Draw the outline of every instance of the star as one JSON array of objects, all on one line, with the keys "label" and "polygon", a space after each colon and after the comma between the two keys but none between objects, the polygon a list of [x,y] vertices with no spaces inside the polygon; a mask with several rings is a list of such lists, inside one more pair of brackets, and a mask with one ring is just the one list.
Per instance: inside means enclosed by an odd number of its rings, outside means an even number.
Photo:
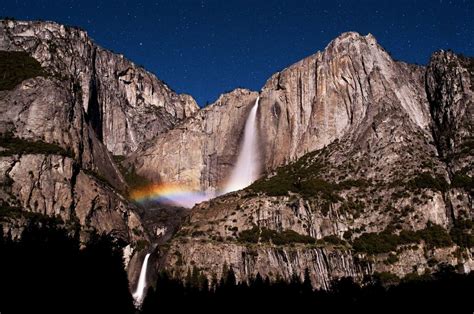
[{"label": "star", "polygon": [[362,1],[356,5],[348,5],[347,1],[337,0],[320,2],[305,0],[297,7],[290,1],[281,0],[269,1],[241,1],[237,0],[221,1],[192,0],[172,1],[151,0],[147,1],[81,1],[77,0],[55,1],[14,0],[0,2],[0,11],[19,19],[46,19],[86,28],[92,39],[105,48],[113,49],[135,62],[147,64],[148,70],[160,73],[160,78],[169,81],[172,87],[191,94],[203,104],[205,100],[216,98],[225,88],[232,89],[239,85],[255,90],[259,89],[272,74],[319,50],[323,50],[330,40],[347,31],[356,31],[362,34],[372,33],[384,48],[393,52],[394,57],[409,63],[425,64],[433,51],[443,48],[450,48],[459,53],[474,55],[474,20],[472,16],[473,0],[450,0],[436,1],[424,0],[400,2],[378,1]]}]

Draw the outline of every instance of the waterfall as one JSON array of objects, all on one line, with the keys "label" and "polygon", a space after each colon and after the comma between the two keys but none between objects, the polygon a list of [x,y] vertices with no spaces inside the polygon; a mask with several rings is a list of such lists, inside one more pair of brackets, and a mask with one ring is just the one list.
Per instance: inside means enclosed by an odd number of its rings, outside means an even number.
[{"label": "waterfall", "polygon": [[222,192],[226,193],[242,189],[248,186],[258,178],[259,174],[259,166],[257,141],[256,117],[259,101],[259,97],[257,97],[256,101],[250,112],[245,125],[243,141],[240,150],[235,167],[232,171],[230,178]]},{"label": "waterfall", "polygon": [[[172,184],[155,184],[134,190],[131,194],[132,199],[137,202],[160,202],[188,208],[192,208],[195,204],[206,201],[229,192],[240,190],[252,184],[260,175],[260,165],[258,147],[256,119],[259,103],[259,97],[257,97],[255,103],[251,109],[245,123],[243,137],[235,165],[231,172],[228,180],[222,189],[218,191],[195,191],[183,186]],[[145,269],[142,268],[142,274],[146,269],[146,258],[144,265]],[[134,295],[139,293],[139,287],[137,291]]]},{"label": "waterfall", "polygon": [[146,276],[148,260],[150,255],[150,253],[149,253],[145,256],[140,273],[138,284],[136,290],[133,294],[133,297],[135,301],[136,306],[140,306],[143,301],[145,295],[146,281]]}]

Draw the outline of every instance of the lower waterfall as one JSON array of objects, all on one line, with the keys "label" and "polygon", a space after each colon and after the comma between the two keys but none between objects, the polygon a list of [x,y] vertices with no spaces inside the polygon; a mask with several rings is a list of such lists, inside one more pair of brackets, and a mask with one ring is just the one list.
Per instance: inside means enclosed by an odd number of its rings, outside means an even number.
[{"label": "lower waterfall", "polygon": [[148,253],[145,257],[141,269],[139,279],[136,290],[133,294],[134,301],[136,306],[140,306],[145,296],[146,282],[146,277],[148,260],[150,255],[150,253]]}]

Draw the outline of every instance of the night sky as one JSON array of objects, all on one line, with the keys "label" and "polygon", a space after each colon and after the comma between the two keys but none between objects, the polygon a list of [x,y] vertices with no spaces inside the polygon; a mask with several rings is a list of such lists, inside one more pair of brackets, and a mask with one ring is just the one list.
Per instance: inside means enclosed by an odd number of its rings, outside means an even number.
[{"label": "night sky", "polygon": [[216,99],[222,93],[240,86],[259,91],[270,75],[323,48],[334,38],[344,31],[356,31],[362,34],[372,33],[383,47],[396,59],[426,65],[432,52],[439,49],[449,49],[474,57],[474,1],[336,1],[279,1],[275,0],[247,1],[224,0],[220,1],[188,0],[153,1],[90,1],[84,0],[42,1],[20,1],[6,0],[0,2],[0,15],[29,20],[34,19],[51,20],[84,28],[99,45],[120,53],[154,73],[176,91],[193,95],[201,106]]}]

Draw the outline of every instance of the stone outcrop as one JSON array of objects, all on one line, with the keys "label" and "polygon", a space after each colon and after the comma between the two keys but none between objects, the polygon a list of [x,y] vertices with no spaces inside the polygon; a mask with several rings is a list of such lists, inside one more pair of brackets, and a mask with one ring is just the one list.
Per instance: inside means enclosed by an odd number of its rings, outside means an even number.
[{"label": "stone outcrop", "polygon": [[[90,231],[112,235],[129,243],[129,275],[132,282],[136,279],[136,269],[141,267],[135,248],[143,248],[149,237],[138,214],[137,208],[122,195],[128,188],[111,155],[126,155],[178,122],[192,115],[199,109],[191,96],[177,94],[152,74],[119,55],[98,46],[90,39],[85,31],[51,22],[30,22],[2,20],[0,24],[0,51],[23,51],[38,61],[43,69],[43,75],[26,79],[10,90],[0,91],[0,131],[2,138],[0,145],[0,201],[3,231],[19,237],[29,214],[38,214],[59,217],[67,224],[79,224],[84,241]],[[8,149],[3,141],[9,141],[14,150]],[[30,144],[36,149],[23,152]]]},{"label": "stone outcrop", "polygon": [[235,161],[247,116],[257,97],[258,93],[243,89],[237,89],[230,93],[222,95],[215,103],[203,109],[193,116],[169,131],[161,135],[154,141],[134,153],[128,158],[127,163],[134,166],[137,173],[156,182],[168,182],[179,183],[197,190],[213,190],[222,186],[225,182]]},{"label": "stone outcrop", "polygon": [[[138,215],[126,200],[111,187],[81,170],[76,170],[75,162],[72,158],[56,155],[30,154],[18,156],[3,157],[0,162],[3,180],[7,178],[11,182],[2,182],[8,184],[1,193],[3,201],[7,201],[12,206],[34,213],[57,217],[66,222],[78,222],[84,231],[94,231],[111,235],[134,243],[145,238],[145,233]],[[4,225],[7,229],[9,224]]]},{"label": "stone outcrop", "polygon": [[116,188],[122,191],[125,187],[125,183],[106,148],[97,137],[82,107],[80,93],[76,92],[68,82],[64,82],[48,78],[38,77],[24,81],[11,91],[0,91],[0,110],[1,114],[0,121],[1,134],[10,134],[14,137],[32,141],[39,140],[57,145],[70,152],[80,164],[82,168],[95,172],[102,176]]},{"label": "stone outcrop", "polygon": [[0,24],[0,51],[24,51],[38,61],[43,69],[43,75],[25,80],[10,90],[0,91],[0,131],[3,138],[11,138],[14,146],[22,141],[34,145],[38,142],[59,147],[57,152],[52,154],[47,149],[25,154],[21,151],[2,152],[2,172],[3,180],[2,203],[6,206],[18,207],[28,211],[59,216],[65,220],[77,219],[82,226],[102,232],[119,234],[125,239],[137,240],[136,234],[145,234],[132,205],[120,195],[128,188],[111,155],[127,154],[161,132],[173,126],[177,122],[190,116],[199,108],[190,96],[177,94],[152,74],[137,66],[123,57],[97,46],[84,31],[50,22],[29,22],[2,20]]},{"label": "stone outcrop", "polygon": [[455,54],[450,51],[440,51],[434,53],[427,68],[426,77],[426,86],[427,94],[430,104],[430,109],[433,119],[433,133],[438,153],[446,165],[452,187],[446,196],[446,204],[452,220],[465,218],[472,219],[473,213],[473,199],[474,195],[472,179],[474,172],[474,139],[473,135],[474,125],[474,59]]},{"label": "stone outcrop", "polygon": [[350,32],[341,35],[330,43],[324,51],[315,54],[273,75],[264,86],[261,94],[260,129],[267,170],[273,169],[308,152],[321,148],[336,140],[356,131],[361,124],[365,124],[381,107],[390,104],[404,111],[413,125],[423,130],[428,129],[430,118],[423,86],[423,68],[394,61],[386,51],[378,44],[372,35],[362,36],[357,33]]},{"label": "stone outcrop", "polygon": [[438,150],[441,156],[447,161],[451,175],[464,169],[472,176],[472,157],[473,137],[472,131],[474,127],[474,107],[473,103],[474,95],[474,60],[449,52],[441,51],[434,54],[428,67],[426,77],[427,94],[430,101],[430,108],[433,118],[433,131],[436,141]]},{"label": "stone outcrop", "polygon": [[170,128],[179,121],[190,116],[199,109],[191,96],[177,94],[155,76],[119,55],[97,46],[88,36],[86,32],[77,28],[66,27],[52,22],[28,22],[3,20],[0,24],[0,50],[26,51],[36,59],[52,75],[62,81],[66,81],[77,91],[79,100],[98,137],[114,155],[125,155],[137,149],[139,145],[148,141],[160,133]]},{"label": "stone outcrop", "polygon": [[[391,272],[401,277],[413,272],[420,274],[435,270],[440,263],[450,264],[468,273],[474,265],[471,248],[461,243],[446,243],[438,247],[418,239],[411,244],[398,246],[397,250],[376,254],[354,251],[353,245],[361,235],[385,232],[398,236],[401,231],[422,232],[434,224],[448,230],[459,227],[459,222],[473,217],[472,194],[472,87],[470,79],[473,73],[470,59],[447,52],[435,53],[427,68],[393,61],[371,35],[363,37],[355,33],[346,33],[331,42],[325,50],[303,60],[272,76],[261,91],[258,118],[264,177],[243,191],[226,195],[195,206],[189,218],[172,241],[170,252],[163,256],[164,264],[178,276],[184,276],[191,264],[210,276],[219,275],[224,262],[235,270],[239,280],[246,280],[257,273],[274,278],[290,278],[292,274],[302,277],[306,268],[310,268],[310,276],[315,287],[327,287],[328,280],[348,275],[357,279],[374,272]],[[242,232],[256,229],[261,233],[271,230],[280,233],[290,230],[317,240],[316,245],[288,244],[278,245],[255,239],[250,244],[241,238]],[[340,270],[332,272],[331,267],[319,267],[319,257],[327,255],[328,249],[337,257],[329,263]],[[153,150],[167,151],[167,146],[159,145],[148,147],[146,152],[153,156]],[[148,157],[146,153],[141,160],[144,166]],[[167,179],[180,182],[177,176]],[[181,144],[188,140],[183,134]]]},{"label": "stone outcrop", "polygon": [[[352,277],[360,281],[364,274],[371,274],[370,265],[355,261],[350,251],[322,248],[281,247],[261,246],[250,247],[243,245],[227,243],[221,244],[209,242],[205,243],[191,242],[180,243],[176,242],[169,250],[168,260],[173,265],[177,265],[172,270],[178,276],[184,277],[190,264],[196,265],[201,272],[210,278],[214,276],[221,277],[226,265],[234,270],[237,280],[241,282],[254,277],[258,274],[264,277],[275,278],[276,275],[289,282],[295,275],[303,281],[305,269],[309,272],[312,285],[317,288],[329,289],[332,280],[344,277]],[[184,250],[186,254],[182,254]]]},{"label": "stone outcrop", "polygon": [[[134,244],[147,237],[135,207],[119,193],[127,188],[124,180],[113,161],[111,155],[97,137],[84,112],[80,100],[67,82],[41,77],[27,79],[10,91],[0,91],[0,127],[2,135],[2,153],[0,159],[2,188],[0,194],[1,206],[27,212],[59,217],[66,223],[78,223],[84,232],[94,231],[113,235]],[[5,228],[16,228],[17,212],[6,220]],[[37,147],[35,151],[24,152],[19,148],[14,148],[21,143],[27,146]],[[50,151],[48,147],[57,147],[55,152]],[[12,149],[7,142],[12,142]]]},{"label": "stone outcrop", "polygon": [[[42,76],[29,78],[10,90],[0,91],[0,132],[9,142],[0,144],[0,205],[6,209],[57,216],[80,225],[84,232],[93,230],[114,235],[129,242],[125,253],[131,282],[137,277],[145,251],[137,252],[133,250],[153,238],[157,247],[151,261],[157,268],[170,270],[175,276],[184,278],[190,268],[196,267],[210,278],[221,276],[225,267],[232,267],[238,280],[245,280],[257,274],[274,278],[302,277],[308,268],[313,286],[327,289],[332,279],[349,276],[359,279],[375,272],[391,272],[401,277],[413,272],[420,274],[434,270],[443,262],[466,272],[473,269],[473,249],[465,239],[474,232],[465,221],[472,221],[473,129],[474,59],[443,51],[435,53],[427,68],[393,60],[371,35],[364,36],[351,32],[342,34],[322,50],[271,76],[260,92],[238,89],[223,95],[213,104],[200,110],[190,96],[177,94],[153,75],[120,56],[95,45],[84,31],[48,22],[26,22],[0,21],[0,50],[25,51],[39,61],[46,73]],[[113,155],[126,155],[123,165],[156,182],[177,183],[196,190],[217,191],[225,184],[237,157],[246,119],[258,96],[261,100],[256,118],[262,178],[249,187],[197,205],[191,211],[157,207],[140,216],[136,207],[122,196],[128,185],[114,162]],[[356,244],[365,236],[401,237],[402,232],[410,232],[396,248],[362,247]],[[25,218],[12,215],[1,225],[17,237]],[[444,242],[432,242],[425,232],[435,232]],[[29,142],[32,148],[23,152],[14,150]]]},{"label": "stone outcrop", "polygon": [[[379,46],[372,35],[362,36],[356,33],[345,33],[330,43],[325,50],[312,55],[274,75],[268,80],[260,94],[260,105],[257,118],[263,172],[267,172],[298,158],[308,152],[322,148],[335,140],[354,133],[361,124],[367,125],[376,113],[389,105],[405,113],[411,125],[430,136],[430,112],[424,89],[424,68],[394,61],[384,49]],[[250,109],[258,94],[249,92],[247,99],[242,99],[241,91],[237,90],[223,96],[192,119],[185,121],[176,129],[164,134],[156,141],[133,155],[130,162],[138,165],[137,171],[155,181],[176,182],[206,189],[219,187],[235,160],[236,153],[241,136],[228,137],[228,134],[242,132],[242,126]],[[195,146],[196,137],[203,137],[208,144]],[[232,112],[232,122],[226,119],[228,112]],[[165,159],[161,157],[172,155],[178,157]],[[179,151],[191,152],[187,154],[175,154]],[[234,114],[235,108],[242,108]],[[224,140],[216,141],[217,136]],[[199,118],[204,122],[197,122]]]}]

